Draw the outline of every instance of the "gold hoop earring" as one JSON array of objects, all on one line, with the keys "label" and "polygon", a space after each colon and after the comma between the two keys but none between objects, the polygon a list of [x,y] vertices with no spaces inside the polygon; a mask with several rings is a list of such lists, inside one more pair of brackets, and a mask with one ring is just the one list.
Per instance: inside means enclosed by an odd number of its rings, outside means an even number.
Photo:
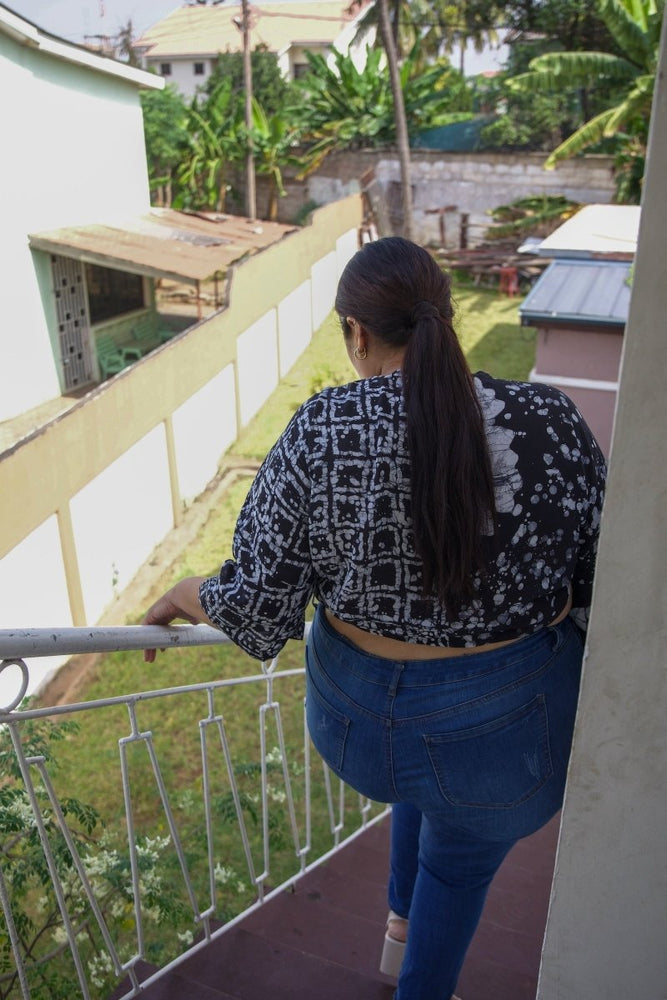
[{"label": "gold hoop earring", "polygon": [[365,360],[367,356],[367,351],[364,347],[363,351],[360,351],[358,346],[356,346],[353,351],[354,358],[359,361]]}]

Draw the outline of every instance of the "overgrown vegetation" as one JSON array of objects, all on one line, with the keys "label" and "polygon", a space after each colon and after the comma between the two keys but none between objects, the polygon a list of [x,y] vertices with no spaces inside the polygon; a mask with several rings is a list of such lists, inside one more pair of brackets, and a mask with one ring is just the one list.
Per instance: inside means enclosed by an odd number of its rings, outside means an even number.
[{"label": "overgrown vegetation", "polygon": [[[392,31],[396,42],[409,138],[430,128],[467,119],[475,113],[495,117],[482,131],[482,149],[544,151],[549,165],[585,150],[610,153],[615,158],[618,201],[639,201],[665,0],[515,0],[494,5],[471,0],[454,5],[434,0],[392,4]],[[257,171],[271,177],[268,204],[259,211],[271,219],[277,215],[277,200],[283,192],[282,171],[291,166],[304,175],[318,167],[329,151],[395,145],[396,135],[392,92],[382,46],[377,41],[360,69],[353,56],[334,53],[333,62],[311,53],[307,75],[289,84],[280,76],[276,56],[260,46],[252,54],[254,110],[251,130],[244,123],[242,59],[240,52],[220,55],[215,71],[200,94],[187,104],[171,87],[142,94],[151,185],[156,203],[189,209],[238,209],[242,206],[235,184],[250,140],[257,153]],[[495,37],[503,24],[515,32],[507,66],[498,77],[467,80],[450,62],[470,38],[478,45]],[[367,33],[372,12],[359,29]]]}]

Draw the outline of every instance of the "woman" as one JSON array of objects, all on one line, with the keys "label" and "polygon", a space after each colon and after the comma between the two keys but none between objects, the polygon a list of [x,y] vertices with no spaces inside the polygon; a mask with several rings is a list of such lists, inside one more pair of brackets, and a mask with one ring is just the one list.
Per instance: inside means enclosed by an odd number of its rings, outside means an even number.
[{"label": "woman", "polygon": [[332,769],[364,795],[393,804],[388,926],[382,968],[400,973],[396,1000],[450,1000],[493,875],[512,845],[547,822],[561,806],[578,692],[584,630],[590,601],[605,471],[599,447],[572,403],[556,389],[471,375],[454,332],[448,279],[426,251],[403,239],[389,238],[365,245],[344,269],[336,299],[346,347],[360,380],[318,393],[300,408],[260,469],[237,522],[233,559],[224,564],[218,577],[182,580],[147,612],[146,624],[166,624],[178,617],[217,625],[251,655],[266,660],[303,633],[305,608],[314,595],[318,604],[307,647],[307,715],[312,741]]}]

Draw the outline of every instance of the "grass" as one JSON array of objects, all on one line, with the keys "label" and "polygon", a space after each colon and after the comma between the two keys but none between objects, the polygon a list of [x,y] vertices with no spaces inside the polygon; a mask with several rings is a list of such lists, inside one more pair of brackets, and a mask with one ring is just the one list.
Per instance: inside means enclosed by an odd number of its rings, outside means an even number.
[{"label": "grass", "polygon": [[[148,742],[153,743],[178,828],[203,899],[206,895],[205,834],[199,721],[210,714],[206,694],[198,693],[138,701],[133,708],[138,733],[126,748],[137,836],[160,837],[169,832],[147,753]],[[261,818],[258,805],[260,748],[258,719],[261,707],[279,699],[292,777],[299,778],[304,767],[303,732],[303,680],[299,677],[270,683],[221,689],[215,694],[214,711],[222,718],[234,761],[257,872],[262,871]],[[125,829],[118,740],[134,732],[126,707],[112,707],[78,714],[79,733],[60,744],[54,782],[59,795],[72,794],[99,809],[110,836],[123,837]],[[137,651],[104,656],[80,697],[88,701],[116,695],[259,673],[259,665],[233,646],[170,650],[148,666]],[[332,314],[315,335],[309,347],[231,449],[231,454],[262,460],[300,403],[325,385],[348,381],[355,377],[343,348],[339,323]],[[457,292],[457,330],[473,370],[482,369],[500,377],[526,379],[534,360],[535,333],[518,327],[517,302],[483,290],[459,288]],[[219,746],[211,760],[216,826],[215,856],[227,880],[219,887],[218,916],[223,920],[253,899],[231,805],[230,788]],[[194,574],[213,575],[230,552],[234,522],[251,481],[245,478],[233,485],[214,508],[195,542],[166,570],[156,589],[160,593],[181,577]],[[299,869],[287,830],[282,769],[274,763],[270,782],[269,839],[271,846],[271,885]],[[187,899],[175,888],[169,932],[164,925],[150,938],[149,953],[154,961],[164,962],[169,951],[181,949],[174,936],[179,927],[188,926]],[[312,840],[318,851],[331,847],[330,820],[319,762],[312,765],[314,813]],[[280,655],[280,669],[303,667],[303,644],[290,641]],[[171,847],[162,858],[175,886],[181,883],[177,860]],[[267,709],[267,747],[278,745],[275,709]],[[296,806],[303,830],[303,794],[297,781]],[[356,797],[347,791],[346,810],[357,809]],[[126,931],[132,933],[133,916],[125,914]],[[136,608],[136,621],[144,610]]]}]

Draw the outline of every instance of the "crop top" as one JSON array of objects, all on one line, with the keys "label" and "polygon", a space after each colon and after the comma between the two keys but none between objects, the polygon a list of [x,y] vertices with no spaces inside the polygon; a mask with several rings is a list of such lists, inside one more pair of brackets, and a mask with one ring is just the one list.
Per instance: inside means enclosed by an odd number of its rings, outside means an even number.
[{"label": "crop top", "polygon": [[306,607],[314,596],[340,619],[375,634],[424,645],[468,647],[515,638],[536,631],[554,619],[565,605],[571,587],[575,622],[585,629],[590,602],[606,469],[600,449],[574,404],[561,391],[546,385],[497,380],[480,371],[473,379],[483,412],[494,477],[496,518],[485,575],[474,579],[475,596],[450,617],[436,595],[423,595],[421,561],[415,550],[410,511],[410,470],[401,372],[387,374],[320,391],[300,407],[262,464],[241,510],[235,530],[232,558],[223,564],[218,576],[204,580],[199,589],[199,601],[210,620],[251,656],[264,660],[276,656],[288,638],[303,637]]}]

